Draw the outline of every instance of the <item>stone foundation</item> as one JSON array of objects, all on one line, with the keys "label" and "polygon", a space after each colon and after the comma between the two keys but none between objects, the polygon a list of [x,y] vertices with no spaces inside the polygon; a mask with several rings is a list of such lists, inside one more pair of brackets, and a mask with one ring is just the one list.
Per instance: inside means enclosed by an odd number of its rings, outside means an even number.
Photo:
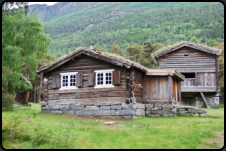
[{"label": "stone foundation", "polygon": [[135,118],[140,116],[155,117],[163,117],[176,116],[176,107],[175,105],[167,104],[161,105],[163,104],[146,104],[134,103],[128,104],[122,103],[124,104],[97,104],[77,105],[68,105],[70,104],[64,105],[49,105],[45,103],[47,102],[42,102],[42,104],[41,108],[42,112],[49,112],[59,114],[64,114],[73,115],[84,116],[100,118],[103,117],[103,118],[116,119],[130,119]]},{"label": "stone foundation", "polygon": [[202,117],[207,115],[205,110],[199,109],[195,109],[194,107],[190,106],[182,106],[178,107],[179,114],[189,116],[189,115],[198,116],[202,116]]},{"label": "stone foundation", "polygon": [[[210,108],[219,108],[219,96],[218,92],[217,94],[205,94],[204,92],[204,95],[207,101],[207,105],[208,104]],[[197,96],[195,98],[196,103],[196,107],[202,108],[206,108],[206,106],[201,96],[201,95]]]}]

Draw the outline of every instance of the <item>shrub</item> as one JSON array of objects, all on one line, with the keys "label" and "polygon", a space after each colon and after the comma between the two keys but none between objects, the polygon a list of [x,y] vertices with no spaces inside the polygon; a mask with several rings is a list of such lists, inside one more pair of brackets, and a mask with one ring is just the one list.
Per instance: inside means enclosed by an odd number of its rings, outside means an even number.
[{"label": "shrub", "polygon": [[14,91],[11,90],[10,83],[11,79],[15,73],[13,73],[10,69],[3,66],[2,69],[2,111],[8,110],[12,110],[13,108],[12,104],[14,103],[15,94]]}]

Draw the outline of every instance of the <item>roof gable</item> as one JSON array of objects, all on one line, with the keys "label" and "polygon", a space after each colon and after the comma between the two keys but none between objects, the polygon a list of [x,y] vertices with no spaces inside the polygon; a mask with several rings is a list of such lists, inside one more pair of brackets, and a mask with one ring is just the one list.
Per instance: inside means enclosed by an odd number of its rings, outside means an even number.
[{"label": "roof gable", "polygon": [[158,58],[164,55],[179,49],[183,47],[187,47],[191,48],[204,52],[216,55],[220,55],[221,53],[221,51],[220,50],[205,46],[206,45],[197,44],[189,42],[183,42],[181,43],[180,43],[171,47],[171,48],[160,50],[155,52],[155,58]]},{"label": "roof gable", "polygon": [[132,67],[136,68],[144,72],[148,71],[146,70],[148,69],[142,66],[137,63],[127,60],[125,58],[111,54],[104,54],[100,52],[95,51],[91,49],[84,48],[80,48],[82,49],[79,49],[73,53],[45,67],[44,67],[35,73],[41,74],[44,72],[48,72],[64,64],[74,58],[82,54],[107,62],[115,65],[127,68],[131,68]]}]

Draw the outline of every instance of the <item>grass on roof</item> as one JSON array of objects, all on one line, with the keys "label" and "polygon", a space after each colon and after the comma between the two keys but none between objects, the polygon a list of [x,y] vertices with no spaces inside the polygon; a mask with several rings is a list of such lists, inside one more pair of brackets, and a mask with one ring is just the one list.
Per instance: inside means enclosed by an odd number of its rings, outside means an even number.
[{"label": "grass on roof", "polygon": [[198,44],[187,41],[181,41],[183,42],[178,42],[174,44],[163,47],[156,51],[152,53],[154,56],[155,56],[165,51],[173,48],[186,43],[189,44],[202,47],[213,51],[221,52],[222,51],[218,49],[213,47],[210,47],[206,45],[202,44]]}]

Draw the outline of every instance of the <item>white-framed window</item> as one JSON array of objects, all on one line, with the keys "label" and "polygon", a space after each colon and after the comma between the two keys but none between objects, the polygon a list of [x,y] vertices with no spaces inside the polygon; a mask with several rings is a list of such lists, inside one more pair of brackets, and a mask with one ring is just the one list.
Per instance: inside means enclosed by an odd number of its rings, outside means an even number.
[{"label": "white-framed window", "polygon": [[76,74],[79,72],[70,72],[66,73],[60,73],[61,77],[61,86],[60,90],[69,89],[77,89],[76,84]]},{"label": "white-framed window", "polygon": [[95,85],[94,88],[101,88],[114,87],[113,82],[113,73],[111,73],[115,70],[113,69],[109,69],[107,70],[97,70],[93,71],[96,73]]}]

